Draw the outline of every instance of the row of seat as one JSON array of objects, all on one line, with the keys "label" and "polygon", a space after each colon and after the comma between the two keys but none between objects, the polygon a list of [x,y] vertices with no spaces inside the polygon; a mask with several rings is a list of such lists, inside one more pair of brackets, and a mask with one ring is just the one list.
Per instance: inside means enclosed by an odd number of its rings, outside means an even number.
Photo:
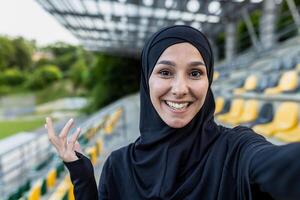
[{"label": "row of seat", "polygon": [[[56,190],[51,196],[48,200],[74,200],[73,190],[73,186],[68,175],[67,175],[65,179],[59,185]],[[119,108],[110,115],[105,117],[104,123],[102,123],[101,127],[104,134],[112,134],[116,126],[116,124],[120,119],[123,112],[123,108]],[[97,165],[96,164],[100,155],[102,154],[103,150],[103,140],[100,138],[98,138],[95,143],[94,145],[90,146],[85,149],[85,153],[90,159],[93,165]],[[87,136],[90,140],[94,137],[96,133],[95,128],[91,128],[89,132],[87,132]]]},{"label": "row of seat", "polygon": [[[274,73],[278,73],[281,71],[286,71],[295,70],[299,71],[300,65],[299,66],[300,60],[300,54],[299,50],[291,52],[289,51],[284,57],[280,52],[281,59],[278,59],[278,56],[272,57],[272,61],[268,62],[263,61],[265,67],[270,65],[273,67],[269,68],[269,67],[263,70],[264,67],[259,68],[258,70],[262,70],[267,73],[265,74]],[[229,67],[226,65],[219,65],[216,70],[215,69],[216,74],[214,74],[214,81],[224,77],[228,79],[228,75],[232,74],[232,71],[239,70],[253,71],[257,71],[257,67],[258,64],[252,60],[251,56],[246,56],[248,57],[243,58],[243,60],[247,59],[249,61],[247,62],[243,62],[244,64],[235,65],[237,66],[232,65]],[[249,65],[247,64],[244,63],[249,63]]]},{"label": "row of seat", "polygon": [[[11,200],[20,200],[18,199],[35,200],[39,199],[45,194],[53,189],[58,179],[65,170],[64,164],[59,160],[55,167],[51,167],[46,176],[38,180],[28,181],[14,192],[6,199]],[[104,116],[101,120],[88,129],[80,136],[78,140],[81,145],[85,150],[85,154],[89,156],[93,164],[96,163],[99,156],[103,149],[103,142],[101,138],[94,141],[94,146],[85,147],[88,143],[92,143],[94,138],[97,133],[101,130],[106,134],[111,134],[112,130],[115,126],[116,122],[120,119],[123,109],[119,108],[109,115]],[[57,196],[53,199],[61,200],[71,195],[63,195],[63,198],[57,198]],[[47,167],[46,164],[50,165],[52,163],[48,162],[49,163],[43,164],[43,168]],[[58,189],[60,192],[65,190]],[[65,182],[64,186],[68,184]]]},{"label": "row of seat", "polygon": [[265,75],[259,80],[258,76],[253,74],[247,77],[242,87],[234,89],[234,94],[241,94],[247,92],[263,92],[266,94],[277,94],[287,92],[294,92],[299,89],[300,83],[299,85],[300,80],[298,75],[298,71],[294,70],[285,72],[280,76],[276,74]]},{"label": "row of seat", "polygon": [[270,102],[265,103],[261,103],[257,100],[253,99],[247,100],[241,99],[239,98],[232,101],[226,100],[222,97],[218,97],[216,100],[216,109],[215,111],[216,119],[223,123],[233,125],[238,125],[238,124],[247,126],[252,127],[254,131],[265,136],[270,137],[274,137],[281,141],[288,142],[293,142],[300,141],[300,132],[299,111],[300,111],[298,103],[289,101],[280,103],[275,112],[273,106]]}]

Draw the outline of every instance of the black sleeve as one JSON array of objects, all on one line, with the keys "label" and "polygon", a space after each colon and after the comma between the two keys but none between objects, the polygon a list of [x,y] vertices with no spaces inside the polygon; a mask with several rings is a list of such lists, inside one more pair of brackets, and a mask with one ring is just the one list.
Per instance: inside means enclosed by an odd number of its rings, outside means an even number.
[{"label": "black sleeve", "polygon": [[[111,156],[109,156],[105,162],[102,170],[99,182],[99,200],[105,200],[116,199],[111,196],[115,194],[110,194],[112,193],[108,191],[115,189],[110,186],[112,181],[113,181],[113,178],[111,174]],[[112,192],[114,192],[113,190]]]},{"label": "black sleeve", "polygon": [[250,165],[250,178],[253,182],[257,184],[262,192],[266,192],[270,194],[273,198],[277,199],[292,200],[300,200],[300,143],[291,143],[293,144],[282,145],[284,146],[268,145],[262,145],[252,158]]},{"label": "black sleeve", "polygon": [[76,154],[79,159],[75,161],[71,162],[64,162],[65,166],[66,166],[70,173],[71,180],[74,186],[74,195],[76,200],[98,200],[98,194],[97,187],[94,175],[94,171],[93,166],[91,162],[88,158],[81,154],[77,152],[76,153]]}]

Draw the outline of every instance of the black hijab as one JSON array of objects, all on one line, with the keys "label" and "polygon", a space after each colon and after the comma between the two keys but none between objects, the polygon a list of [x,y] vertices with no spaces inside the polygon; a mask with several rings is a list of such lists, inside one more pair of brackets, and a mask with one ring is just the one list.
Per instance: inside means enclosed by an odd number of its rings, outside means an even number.
[{"label": "black hijab", "polygon": [[[131,172],[136,188],[143,199],[159,197],[165,199],[172,199],[172,197],[184,196],[189,193],[193,192],[194,186],[199,182],[200,176],[198,165],[206,152],[219,134],[218,127],[214,121],[214,115],[215,105],[213,95],[210,88],[213,77],[213,56],[211,48],[207,39],[200,31],[191,27],[182,25],[163,28],[152,36],[145,45],[141,56],[142,64],[140,91],[140,100],[141,104],[140,117],[140,136],[131,149],[127,159],[129,160]],[[197,48],[201,54],[204,60],[208,74],[209,86],[205,101],[201,109],[196,115],[185,127],[177,129],[169,127],[160,117],[154,108],[150,100],[148,80],[158,59],[165,49],[172,45],[184,42],[188,42]]]}]

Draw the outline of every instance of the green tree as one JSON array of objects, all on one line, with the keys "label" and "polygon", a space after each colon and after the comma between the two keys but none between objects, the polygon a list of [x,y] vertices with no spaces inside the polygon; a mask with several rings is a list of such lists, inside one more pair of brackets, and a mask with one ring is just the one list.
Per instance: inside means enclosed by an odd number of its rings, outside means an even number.
[{"label": "green tree", "polygon": [[78,47],[64,43],[60,42],[50,45],[45,48],[46,50],[51,52],[54,56],[54,60],[53,60],[55,64],[56,65],[64,72],[68,71],[72,65],[76,62],[78,55]]},{"label": "green tree", "polygon": [[[276,27],[276,32],[279,37],[278,36],[277,41],[281,42],[286,40],[287,39],[297,35],[298,34],[297,27],[294,22],[293,18],[286,1],[283,1],[280,8],[279,9]],[[300,6],[300,0],[294,0],[296,6]]]},{"label": "green tree", "polygon": [[58,80],[62,79],[63,75],[61,71],[57,66],[53,65],[46,65],[39,68],[34,71],[32,76],[29,80],[28,85],[29,88],[34,89],[41,89],[54,82]]},{"label": "green tree", "polygon": [[75,90],[79,87],[84,85],[84,81],[85,82],[87,77],[88,69],[87,65],[84,59],[80,58],[72,65],[69,71],[69,78],[72,80],[73,84]]},{"label": "green tree", "polygon": [[139,62],[133,59],[116,57],[99,54],[97,56],[95,64],[92,69],[90,74],[88,87],[92,88],[91,102],[87,111],[89,112],[94,111],[120,98],[125,95],[138,91],[139,85],[139,77],[140,73]]},{"label": "green tree", "polygon": [[11,86],[16,86],[21,84],[26,80],[26,76],[18,69],[11,68],[13,69],[8,69],[4,70],[4,72],[0,75],[1,77],[0,79],[3,84]]},{"label": "green tree", "polygon": [[8,67],[13,66],[13,64],[15,60],[15,50],[14,46],[9,38],[2,36],[0,36],[0,70],[3,70],[7,68]]},{"label": "green tree", "polygon": [[20,37],[13,40],[12,41],[13,46],[14,44],[15,51],[15,55],[14,57],[15,59],[13,63],[13,66],[17,66],[22,70],[24,70],[30,68],[32,64],[32,55],[34,48],[31,43],[25,40],[21,37]]}]

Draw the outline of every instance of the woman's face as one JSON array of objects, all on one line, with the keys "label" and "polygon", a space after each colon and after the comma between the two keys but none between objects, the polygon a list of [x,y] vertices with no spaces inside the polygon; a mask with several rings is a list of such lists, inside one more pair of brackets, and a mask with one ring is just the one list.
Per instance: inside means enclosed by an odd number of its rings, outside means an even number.
[{"label": "woman's face", "polygon": [[206,68],[202,57],[199,51],[194,46],[189,43],[180,43],[168,47],[162,54],[158,60],[149,79],[150,98],[154,107],[164,122],[171,127],[176,128],[181,128],[188,124],[198,112],[201,108],[205,100],[209,83]]}]

